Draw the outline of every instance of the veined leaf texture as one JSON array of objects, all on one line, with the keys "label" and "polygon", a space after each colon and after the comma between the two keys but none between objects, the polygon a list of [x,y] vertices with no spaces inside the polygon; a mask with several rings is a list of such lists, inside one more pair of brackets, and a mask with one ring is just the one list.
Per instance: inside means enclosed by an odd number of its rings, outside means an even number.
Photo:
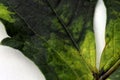
[{"label": "veined leaf texture", "polygon": [[[40,68],[43,72],[47,79],[48,80],[93,80],[95,75],[95,73],[93,77],[93,73],[98,72],[96,68],[96,49],[94,33],[93,26],[93,20],[95,8],[97,1],[98,0],[0,0],[0,3],[2,3],[6,6],[7,6],[10,11],[15,13],[11,16],[17,21],[13,23],[6,22],[4,19],[4,23],[8,32],[8,34],[13,38],[3,40],[3,45],[8,45],[21,50],[27,56],[35,62]],[[102,53],[100,67],[99,75],[102,76],[108,72],[117,63],[119,63],[120,57],[120,42],[119,37],[120,39],[119,33],[120,27],[120,10],[119,5],[120,7],[120,1],[118,0],[104,0],[107,10],[107,18],[105,36],[105,43],[106,41],[105,47]],[[115,78],[111,77],[111,80],[117,80],[117,78]],[[119,79],[119,73],[117,73],[118,77]]]}]

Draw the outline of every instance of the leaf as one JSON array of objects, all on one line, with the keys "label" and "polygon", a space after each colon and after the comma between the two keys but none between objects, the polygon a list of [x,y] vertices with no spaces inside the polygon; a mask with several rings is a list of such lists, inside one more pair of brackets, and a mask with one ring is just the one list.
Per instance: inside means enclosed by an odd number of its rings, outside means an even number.
[{"label": "leaf", "polygon": [[[93,78],[90,71],[89,70],[86,66],[87,65],[83,63],[82,59],[79,55],[77,51],[72,47],[64,44],[64,42],[62,40],[58,39],[57,38],[53,33],[51,36],[51,39],[47,42],[49,43],[48,46],[49,46],[48,50],[49,54],[50,54],[52,55],[48,56],[48,60],[50,65],[56,66],[55,69],[60,79],[61,80],[70,80],[68,79],[73,80],[73,79],[82,80],[86,80],[89,78],[87,77],[85,76],[89,76],[89,77],[90,80],[93,79]],[[73,77],[68,77],[71,75],[71,76],[74,75]],[[63,61],[64,62],[59,62],[59,61]],[[68,74],[69,76],[67,76]],[[64,47],[61,47],[62,46]]]},{"label": "leaf", "polygon": [[15,18],[14,20],[11,16],[11,14],[15,14],[14,13],[9,11],[8,8],[1,3],[0,4],[0,18],[9,22],[15,22]]},{"label": "leaf", "polygon": [[[47,2],[43,0],[8,0],[8,3],[13,10],[24,20],[27,25],[35,34],[39,36],[40,40],[42,40],[45,42],[41,43],[41,44],[45,45],[47,56],[47,63],[53,70],[57,74],[51,73],[52,76],[52,74],[57,77],[59,77],[55,79],[54,77],[49,78],[50,74],[46,73],[45,74],[48,80],[60,80],[58,79],[63,80],[88,80],[88,76],[90,80],[94,79],[93,78],[92,74],[89,69],[88,67],[89,65],[93,72],[94,70],[95,72],[95,50],[94,41],[91,41],[95,39],[94,38],[92,28],[92,22],[91,20],[93,12],[95,1],[91,1],[85,0],[87,1],[78,0],[80,1],[68,0],[53,0],[56,2],[54,2],[50,0],[50,3],[54,9],[55,12],[53,12]],[[72,38],[77,45],[80,51],[80,54],[79,53],[76,49],[75,45],[72,44],[70,39]],[[70,38],[66,32],[64,28],[63,30],[63,23],[65,28],[66,27],[68,31],[72,37]],[[88,65],[85,64],[81,56],[79,55],[81,54],[84,55],[85,61],[86,61]],[[68,76],[73,76],[74,74],[74,77],[70,77]],[[88,43],[91,43],[89,46]],[[82,50],[85,49],[87,50]],[[43,69],[44,70],[46,67]],[[56,15],[55,13],[56,11]]]},{"label": "leaf", "polygon": [[[35,33],[33,34],[38,36],[34,39],[39,41],[35,42],[27,41],[33,39],[33,35],[27,35],[28,37],[27,39],[24,35],[24,39],[21,41],[25,44],[24,45],[21,50],[26,53],[26,57],[27,56],[37,63],[41,69],[43,69],[46,76],[48,80],[51,80],[51,76],[52,76],[52,80],[75,80],[75,79],[82,80],[88,80],[88,76],[90,80],[94,79],[93,78],[92,74],[89,69],[89,68],[94,72],[92,73],[96,72],[95,61],[95,47],[94,34],[92,28],[92,22],[93,12],[96,1],[97,0],[81,0],[77,1],[71,0],[53,0],[55,1],[49,0],[49,1],[49,5],[46,1],[48,1],[48,0],[7,0],[8,4],[23,21],[24,22],[19,22],[20,25],[24,25],[20,23],[21,23],[27,24],[23,27],[27,26]],[[105,0],[106,4],[108,8],[108,21],[106,33],[106,43],[107,43],[102,56],[101,65],[101,72],[100,70],[101,75],[100,76],[104,75],[120,58],[119,50],[119,30],[120,30],[118,26],[120,26],[119,21],[120,23],[119,15],[120,17],[119,10],[120,12],[119,7],[120,3],[119,0],[115,0],[113,1]],[[8,33],[11,35],[15,35],[13,37],[23,35],[25,34],[21,34],[30,30],[25,31],[15,32],[21,35],[16,35],[14,32],[18,30],[16,27],[17,30],[10,31],[8,28],[9,32],[13,32],[13,33]],[[32,44],[37,44],[35,43],[39,43],[42,45],[37,46]],[[47,64],[45,65],[41,65],[38,63],[43,63],[43,62]],[[33,49],[37,51],[33,52],[32,53],[31,49]],[[82,55],[85,60],[85,61],[84,63],[84,61],[80,55]],[[73,39],[73,45],[72,43],[70,39]],[[28,54],[29,52],[30,50],[32,54]],[[68,30],[65,31],[64,27],[63,26]],[[42,56],[47,57],[43,59]],[[80,49],[80,52],[76,51]],[[74,77],[70,77],[68,76],[73,76],[74,74]],[[79,48],[76,50],[77,46]],[[16,45],[12,45],[13,47]],[[85,62],[87,62],[86,66]],[[13,25],[16,26],[18,25]],[[45,66],[43,67],[40,66]]]},{"label": "leaf", "polygon": [[[102,74],[107,73],[105,72],[109,71],[110,68],[113,68],[111,67],[120,60],[120,52],[119,54],[120,50],[120,45],[119,47],[120,41],[120,35],[119,37],[120,29],[120,25],[119,21],[120,23],[120,17],[119,19],[120,15],[120,10],[119,5],[120,7],[120,2],[119,0],[115,0],[113,1],[106,1],[106,3],[108,10],[108,22],[106,32],[106,46],[103,53],[101,61],[101,70],[103,70]],[[116,65],[119,66],[119,65],[120,64]]]},{"label": "leaf", "polygon": [[110,76],[110,80],[119,80],[120,78],[120,74],[119,76],[120,72],[120,68],[119,68]]}]

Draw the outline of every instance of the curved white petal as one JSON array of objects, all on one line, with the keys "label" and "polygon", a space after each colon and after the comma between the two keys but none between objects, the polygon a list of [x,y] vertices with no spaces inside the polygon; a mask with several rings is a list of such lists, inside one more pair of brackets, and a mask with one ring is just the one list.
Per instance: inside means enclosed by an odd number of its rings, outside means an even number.
[{"label": "curved white petal", "polygon": [[93,25],[95,35],[96,49],[96,66],[99,71],[99,69],[101,56],[104,48],[105,46],[105,33],[106,23],[107,17],[106,8],[104,3],[103,0],[98,0],[97,5],[96,5],[94,14]]},{"label": "curved white petal", "polygon": [[0,20],[0,43],[4,38],[9,37],[4,26],[2,22]]},{"label": "curved white petal", "polygon": [[[23,55],[23,53],[16,49],[6,46],[0,45],[0,80],[46,80],[44,76],[38,67],[29,59]],[[4,39],[4,38],[8,37],[8,36],[5,29],[4,24],[3,26],[2,22],[0,22],[0,40]]]}]

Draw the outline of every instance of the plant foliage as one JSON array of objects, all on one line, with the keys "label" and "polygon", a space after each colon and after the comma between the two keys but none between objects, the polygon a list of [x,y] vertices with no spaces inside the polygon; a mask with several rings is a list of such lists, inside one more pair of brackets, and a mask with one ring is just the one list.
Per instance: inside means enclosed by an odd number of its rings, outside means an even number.
[{"label": "plant foliage", "polygon": [[[108,10],[108,19],[106,31],[106,46],[103,53],[101,61],[100,70],[98,72],[95,66],[95,42],[93,29],[92,22],[93,14],[96,2],[96,0],[41,0],[4,0],[0,0],[1,4],[0,5],[0,17],[6,26],[8,34],[13,38],[9,38],[2,40],[2,44],[11,46],[20,50],[28,57],[36,63],[42,71],[46,77],[47,80],[92,80],[98,76],[102,80],[101,77],[105,79],[110,75],[110,71],[115,71],[120,64],[120,45],[119,47],[120,42],[120,38],[119,33],[120,27],[120,7],[119,9],[120,1],[118,0],[105,0],[106,5]],[[109,78],[113,79],[113,76]],[[4,2],[6,6],[3,5]]]}]

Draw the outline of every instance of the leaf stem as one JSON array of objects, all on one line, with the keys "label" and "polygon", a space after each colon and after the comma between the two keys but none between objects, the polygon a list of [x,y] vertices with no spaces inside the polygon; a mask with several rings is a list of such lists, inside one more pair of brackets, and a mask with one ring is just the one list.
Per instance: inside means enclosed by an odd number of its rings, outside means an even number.
[{"label": "leaf stem", "polygon": [[101,76],[99,80],[104,80],[110,76],[115,70],[116,72],[116,68],[117,70],[120,66],[120,59],[107,71],[107,72]]}]

